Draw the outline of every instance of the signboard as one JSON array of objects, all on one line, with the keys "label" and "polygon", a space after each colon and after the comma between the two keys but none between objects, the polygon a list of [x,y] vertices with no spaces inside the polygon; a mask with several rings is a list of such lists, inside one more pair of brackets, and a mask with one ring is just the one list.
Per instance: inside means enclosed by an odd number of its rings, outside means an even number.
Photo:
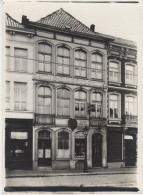
[{"label": "signboard", "polygon": [[75,119],[69,119],[68,122],[68,126],[72,129],[70,130],[74,130],[77,126],[77,120]]}]

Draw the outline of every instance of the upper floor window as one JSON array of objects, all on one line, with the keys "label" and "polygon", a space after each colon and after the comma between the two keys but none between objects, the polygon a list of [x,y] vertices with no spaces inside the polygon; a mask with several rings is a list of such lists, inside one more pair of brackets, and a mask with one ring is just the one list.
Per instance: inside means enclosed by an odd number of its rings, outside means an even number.
[{"label": "upper floor window", "polygon": [[26,110],[26,85],[28,84],[24,83],[14,83],[14,106],[15,110]]},{"label": "upper floor window", "polygon": [[120,76],[121,78],[120,74],[121,76],[120,71],[120,66],[119,62],[110,61],[109,66],[109,81],[118,82],[120,82]]},{"label": "upper floor window", "polygon": [[110,118],[117,119],[115,118],[119,118],[119,111],[120,107],[119,100],[119,95],[114,94],[110,94],[109,102],[110,112],[109,114]]},{"label": "upper floor window", "polygon": [[126,83],[130,84],[134,84],[134,66],[133,65],[129,65],[129,64],[124,67],[126,67],[125,70],[126,74],[125,75],[125,79]]},{"label": "upper floor window", "polygon": [[8,109],[10,109],[10,82],[8,80],[6,83],[5,96],[6,100],[6,104],[5,108]]},{"label": "upper floor window", "polygon": [[69,116],[70,114],[70,91],[67,89],[66,89],[60,88],[62,89],[58,89],[57,92],[57,115],[60,116]]},{"label": "upper floor window", "polygon": [[125,99],[125,114],[128,115],[136,115],[136,102],[135,97],[131,96],[126,96]]},{"label": "upper floor window", "polygon": [[103,77],[102,71],[103,65],[103,56],[99,54],[95,53],[93,53],[91,57],[91,77],[95,79],[102,79]]},{"label": "upper floor window", "polygon": [[45,72],[51,72],[52,70],[52,48],[49,44],[45,43],[39,43],[38,46],[38,71]]},{"label": "upper floor window", "polygon": [[10,47],[8,46],[6,46],[5,50],[6,48],[6,69],[9,70],[10,66],[9,68],[10,64]]},{"label": "upper floor window", "polygon": [[70,63],[70,50],[68,48],[60,46],[60,47],[57,48],[57,63],[58,61],[57,66],[57,73],[60,74],[69,75],[70,73],[70,65],[69,67]]},{"label": "upper floor window", "polygon": [[95,110],[91,112],[91,116],[94,117],[99,117],[103,114],[101,113],[102,111],[102,94],[100,93],[92,93],[91,100],[92,98],[92,104],[96,105],[95,106]]},{"label": "upper floor window", "polygon": [[38,113],[41,114],[51,114],[51,108],[52,104],[51,106],[52,98],[52,93],[50,88],[49,87],[41,86],[38,88]]},{"label": "upper floor window", "polygon": [[87,93],[83,91],[79,91],[81,90],[75,92],[75,116],[80,117],[85,117],[87,115],[86,111],[87,107],[86,109],[87,99]]},{"label": "upper floor window", "polygon": [[87,75],[87,55],[85,51],[81,50],[76,50],[75,53],[75,76],[84,77],[88,76]]},{"label": "upper floor window", "polygon": [[27,67],[28,59],[27,61],[28,53],[27,49],[19,48],[14,48],[15,64],[14,62],[15,71],[22,72],[26,72],[27,71]]}]

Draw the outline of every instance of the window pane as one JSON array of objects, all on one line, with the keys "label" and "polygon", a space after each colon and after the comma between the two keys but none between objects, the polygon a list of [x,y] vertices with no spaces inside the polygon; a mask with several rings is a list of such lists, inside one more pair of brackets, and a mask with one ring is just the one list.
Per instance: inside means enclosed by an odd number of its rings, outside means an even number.
[{"label": "window pane", "polygon": [[38,94],[40,95],[44,95],[44,87],[39,87],[38,93],[39,92]]},{"label": "window pane", "polygon": [[51,89],[47,87],[43,88],[45,89],[45,95],[47,95],[51,96]]},{"label": "window pane", "polygon": [[85,139],[82,139],[78,138],[80,139],[75,139],[75,156],[83,157],[85,154]]}]

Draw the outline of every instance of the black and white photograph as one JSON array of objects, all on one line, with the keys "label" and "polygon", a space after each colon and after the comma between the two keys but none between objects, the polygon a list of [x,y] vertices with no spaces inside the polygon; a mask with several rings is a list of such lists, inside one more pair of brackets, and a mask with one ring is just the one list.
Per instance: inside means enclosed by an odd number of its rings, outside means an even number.
[{"label": "black and white photograph", "polygon": [[3,193],[41,192],[92,192],[137,193],[141,192],[142,180],[142,164],[143,146],[142,142],[143,132],[139,118],[143,113],[141,96],[143,87],[141,80],[143,54],[141,50],[143,41],[142,37],[143,17],[142,1],[69,1],[65,0],[61,1],[13,1],[3,0],[2,5],[2,34],[3,48],[2,52],[3,102],[3,123],[2,127],[3,157]]}]

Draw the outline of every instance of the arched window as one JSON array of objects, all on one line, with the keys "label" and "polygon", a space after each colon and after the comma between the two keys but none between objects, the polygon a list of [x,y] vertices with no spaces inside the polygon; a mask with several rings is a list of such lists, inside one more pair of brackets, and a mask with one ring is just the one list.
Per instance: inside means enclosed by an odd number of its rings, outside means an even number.
[{"label": "arched window", "polygon": [[51,114],[51,104],[52,98],[51,89],[49,87],[41,86],[38,88],[38,113],[41,114]]},{"label": "arched window", "polygon": [[81,50],[76,50],[75,53],[75,76],[80,77],[86,77],[87,75],[87,53],[85,51]]},{"label": "arched window", "polygon": [[95,53],[93,53],[91,57],[91,77],[94,79],[102,79],[103,77],[102,68],[103,70],[103,56],[99,54]]},{"label": "arched window", "polygon": [[95,110],[92,111],[91,114],[92,117],[101,117],[102,115],[102,95],[103,94],[99,93],[93,92],[95,93],[92,93],[91,99],[91,103],[95,105]]},{"label": "arched window", "polygon": [[87,96],[87,93],[83,91],[79,90],[80,91],[76,91],[75,94],[75,116],[80,117],[86,117],[87,113],[86,112]]},{"label": "arched window", "polygon": [[57,115],[60,116],[69,116],[70,114],[70,91],[67,89],[66,89],[60,88],[62,89],[58,89],[57,92]]},{"label": "arched window", "polygon": [[114,61],[110,61],[109,64],[109,81],[116,82],[120,82],[121,79],[120,66],[119,62]]},{"label": "arched window", "polygon": [[57,73],[60,74],[69,75],[70,73],[69,66],[70,68],[69,64],[70,66],[70,51],[67,47],[59,46],[57,49]]},{"label": "arched window", "polygon": [[52,70],[52,48],[49,44],[45,43],[39,43],[38,46],[38,71],[45,72],[51,72]]}]

